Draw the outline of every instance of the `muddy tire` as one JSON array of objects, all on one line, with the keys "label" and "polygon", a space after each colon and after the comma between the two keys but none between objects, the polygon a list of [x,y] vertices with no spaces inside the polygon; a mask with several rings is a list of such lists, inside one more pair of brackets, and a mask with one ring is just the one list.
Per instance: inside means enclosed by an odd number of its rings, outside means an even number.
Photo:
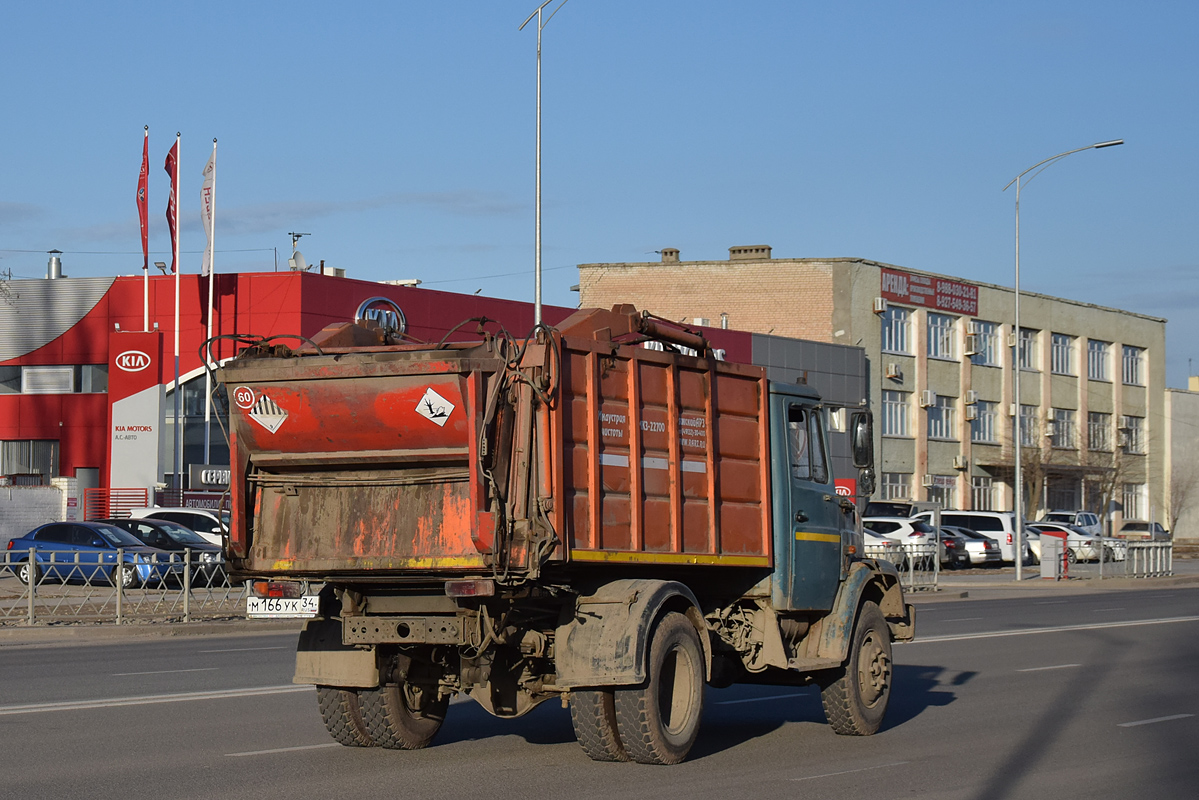
[{"label": "muddy tire", "polygon": [[372,747],[374,743],[363,721],[357,692],[352,689],[324,686],[317,686],[317,697],[320,713],[326,728],[333,739],[344,746],[353,747]]},{"label": "muddy tire", "polygon": [[608,762],[623,762],[631,760],[621,741],[617,725],[614,691],[597,689],[572,691],[570,697],[571,718],[577,740],[588,757],[595,761]]},{"label": "muddy tire", "polygon": [[615,708],[619,737],[629,757],[636,762],[649,764],[677,764],[685,759],[697,737],[703,707],[704,669],[702,646],[698,633],[686,617],[670,611],[660,619],[652,633],[647,666],[648,680],[642,686],[615,689]]},{"label": "muddy tire", "polygon": [[420,712],[413,710],[417,705],[413,686],[409,684],[390,684],[371,689],[361,689],[357,692],[363,721],[367,731],[374,743],[384,748],[409,750],[424,748],[431,742],[443,723],[448,705],[449,698],[427,701]]},{"label": "muddy tire", "polygon": [[873,735],[880,728],[888,703],[892,680],[891,633],[879,608],[874,602],[867,601],[860,607],[846,666],[832,673],[822,687],[821,698],[828,723],[837,735]]}]

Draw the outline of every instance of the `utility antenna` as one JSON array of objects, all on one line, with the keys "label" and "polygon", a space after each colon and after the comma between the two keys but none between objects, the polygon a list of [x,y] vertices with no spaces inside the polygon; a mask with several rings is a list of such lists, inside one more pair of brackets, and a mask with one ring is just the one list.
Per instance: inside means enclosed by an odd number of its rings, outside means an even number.
[{"label": "utility antenna", "polygon": [[288,234],[291,238],[293,253],[297,250],[297,244],[300,238],[304,236],[311,235],[310,233],[298,232],[290,232]]}]

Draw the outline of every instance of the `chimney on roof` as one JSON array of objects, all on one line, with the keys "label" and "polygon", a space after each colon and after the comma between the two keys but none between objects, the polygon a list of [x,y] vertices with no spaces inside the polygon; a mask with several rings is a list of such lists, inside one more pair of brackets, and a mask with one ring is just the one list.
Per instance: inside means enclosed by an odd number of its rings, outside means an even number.
[{"label": "chimney on roof", "polygon": [[55,250],[48,251],[50,256],[48,263],[46,276],[48,280],[59,279],[63,277],[61,259],[59,256],[63,253],[55,249]]},{"label": "chimney on roof", "polygon": [[661,263],[675,263],[679,262],[680,251],[676,248],[664,248],[660,251],[661,255]]},{"label": "chimney on roof", "polygon": [[756,245],[752,246],[729,247],[729,260],[770,260],[772,247],[768,245]]}]

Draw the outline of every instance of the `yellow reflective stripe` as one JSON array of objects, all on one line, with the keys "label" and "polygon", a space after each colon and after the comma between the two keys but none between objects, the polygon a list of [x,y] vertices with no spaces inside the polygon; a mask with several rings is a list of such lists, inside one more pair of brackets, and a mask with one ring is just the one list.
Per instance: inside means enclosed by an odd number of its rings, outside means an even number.
[{"label": "yellow reflective stripe", "polygon": [[840,535],[834,534],[828,534],[804,532],[797,531],[795,535],[796,541],[809,541],[835,543],[840,543],[841,539]]},{"label": "yellow reflective stripe", "polygon": [[571,549],[571,559],[579,561],[622,563],[678,564],[746,566],[770,567],[770,558],[763,556],[703,555],[668,553],[653,553],[622,551],[598,551]]}]

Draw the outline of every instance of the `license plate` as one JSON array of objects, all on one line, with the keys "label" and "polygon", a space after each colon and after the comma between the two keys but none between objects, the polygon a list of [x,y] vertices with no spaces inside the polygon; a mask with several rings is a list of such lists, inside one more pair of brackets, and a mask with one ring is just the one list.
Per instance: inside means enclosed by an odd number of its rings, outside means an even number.
[{"label": "license plate", "polygon": [[315,617],[318,611],[319,596],[315,595],[306,595],[298,598],[266,598],[251,596],[247,598],[247,617],[254,618],[308,618]]}]

